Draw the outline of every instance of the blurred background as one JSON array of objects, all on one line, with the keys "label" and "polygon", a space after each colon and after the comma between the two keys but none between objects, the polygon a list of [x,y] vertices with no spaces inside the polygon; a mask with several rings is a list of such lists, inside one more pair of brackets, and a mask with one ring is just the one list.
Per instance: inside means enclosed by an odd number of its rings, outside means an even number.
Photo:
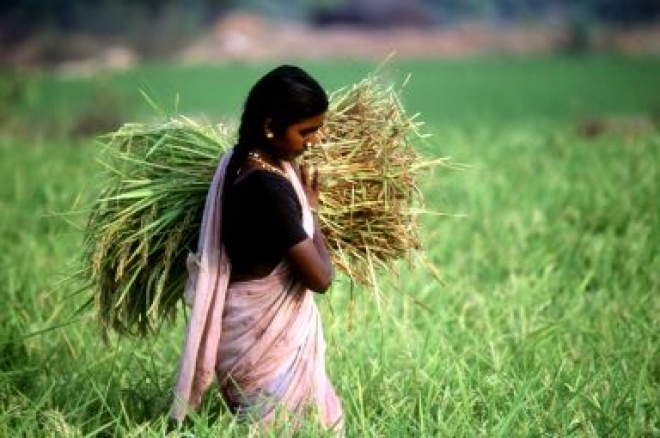
[{"label": "blurred background", "polygon": [[6,69],[56,68],[75,74],[88,74],[98,69],[126,69],[141,61],[166,59],[192,63],[205,62],[249,61],[287,57],[369,56],[381,58],[395,50],[398,56],[461,56],[488,53],[583,53],[592,51],[660,54],[660,0],[340,0],[5,0],[0,5],[0,65]]},{"label": "blurred background", "polygon": [[[660,251],[660,0],[3,0],[0,4],[0,298],[0,437],[161,436],[183,332],[181,317],[171,331],[153,342],[124,342],[110,348],[100,340],[93,309],[78,310],[93,297],[69,280],[79,268],[87,210],[107,184],[98,134],[112,132],[125,123],[178,114],[220,122],[236,119],[250,85],[278,62],[299,63],[330,91],[359,82],[395,52],[380,73],[396,84],[407,84],[400,94],[408,114],[419,114],[428,140],[416,145],[424,157],[449,157],[460,169],[441,168],[418,179],[429,210],[443,215],[423,215],[420,234],[428,261],[437,267],[435,275],[415,264],[382,276],[385,300],[376,307],[371,297],[340,281],[321,302],[329,351],[328,367],[347,411],[348,436],[660,436]],[[209,422],[200,414],[195,436],[233,436],[229,417]]]},{"label": "blurred background", "polygon": [[[529,95],[537,95],[534,112],[578,118],[590,117],[599,109],[625,111],[626,96],[641,97],[644,113],[660,114],[660,99],[644,90],[635,72],[644,70],[624,62],[622,57],[655,58],[660,54],[660,0],[271,0],[6,0],[0,4],[0,127],[6,133],[31,136],[36,132],[48,135],[89,136],[114,129],[123,122],[154,112],[140,95],[140,89],[170,112],[202,114],[211,117],[235,117],[248,87],[266,69],[278,62],[294,62],[310,69],[330,91],[357,81],[393,53],[395,63],[402,63],[398,79],[413,71],[416,78],[409,90],[413,109],[440,120],[517,118],[527,111]],[[631,71],[615,73],[593,62],[594,55]],[[511,94],[510,85],[536,82],[536,88]],[[531,60],[545,58],[555,61],[503,65],[493,61]],[[608,79],[593,83],[600,70]],[[611,89],[618,84],[620,93],[614,96]]]}]

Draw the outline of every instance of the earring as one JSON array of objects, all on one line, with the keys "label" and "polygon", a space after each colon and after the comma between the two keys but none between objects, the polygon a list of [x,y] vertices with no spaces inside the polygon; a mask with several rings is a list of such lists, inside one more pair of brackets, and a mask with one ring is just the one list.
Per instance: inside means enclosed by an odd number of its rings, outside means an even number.
[{"label": "earring", "polygon": [[271,131],[267,131],[266,134],[266,138],[271,139],[274,137],[273,133]]}]

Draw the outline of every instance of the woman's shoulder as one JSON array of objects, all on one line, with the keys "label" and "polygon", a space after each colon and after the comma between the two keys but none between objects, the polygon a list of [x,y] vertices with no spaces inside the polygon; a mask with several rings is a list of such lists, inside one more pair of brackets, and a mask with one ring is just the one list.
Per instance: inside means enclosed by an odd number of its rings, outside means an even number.
[{"label": "woman's shoulder", "polygon": [[248,170],[244,175],[239,176],[234,183],[233,188],[235,192],[239,192],[243,194],[251,194],[280,197],[297,198],[294,187],[289,179],[284,176],[269,170],[256,168]]},{"label": "woman's shoulder", "polygon": [[255,169],[248,172],[241,180],[237,180],[228,196],[234,208],[247,208],[253,211],[260,211],[260,214],[271,215],[275,211],[293,215],[292,217],[300,217],[302,213],[302,207],[294,188],[290,181],[285,177],[268,170],[259,169]]},{"label": "woman's shoulder", "polygon": [[270,170],[255,168],[247,171],[242,175],[237,178],[234,184],[236,186],[241,186],[247,188],[259,188],[270,189],[282,187],[294,191],[293,187],[289,179],[283,175]]}]

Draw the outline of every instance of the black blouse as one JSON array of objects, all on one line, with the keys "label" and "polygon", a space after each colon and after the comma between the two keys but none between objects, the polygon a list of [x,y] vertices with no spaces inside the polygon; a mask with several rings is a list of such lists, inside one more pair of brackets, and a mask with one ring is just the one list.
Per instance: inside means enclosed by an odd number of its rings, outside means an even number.
[{"label": "black blouse", "polygon": [[302,208],[292,185],[286,178],[274,172],[260,169],[254,169],[243,175],[231,185],[225,188],[223,211],[223,221],[222,238],[234,273],[261,276],[268,274],[284,257],[288,249],[307,238],[308,236],[302,225]]}]

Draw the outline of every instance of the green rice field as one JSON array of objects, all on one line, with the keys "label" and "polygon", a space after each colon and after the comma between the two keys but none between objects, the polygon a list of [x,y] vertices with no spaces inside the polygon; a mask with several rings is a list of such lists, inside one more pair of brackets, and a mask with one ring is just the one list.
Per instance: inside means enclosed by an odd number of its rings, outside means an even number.
[{"label": "green rice field", "polygon": [[[423,217],[420,231],[428,265],[418,259],[381,274],[379,302],[369,291],[353,287],[341,276],[318,302],[324,317],[329,373],[344,404],[347,437],[650,437],[660,434],[660,58],[592,56],[584,57],[484,57],[450,60],[391,61],[382,74],[399,83],[411,75],[402,97],[409,112],[420,112],[430,139],[418,148],[425,157],[450,157],[454,166],[439,168],[419,178],[427,209],[437,213]],[[56,73],[0,77],[0,437],[163,437],[183,332],[184,314],[155,339],[102,341],[92,309],[82,306],[91,296],[69,279],[80,257],[84,208],[99,192],[101,169],[95,158],[100,145],[88,134],[128,121],[149,120],[155,114],[139,90],[149,95],[165,113],[207,117],[217,121],[235,120],[250,85],[271,65],[182,66],[165,64],[142,66],[130,72],[75,78]],[[227,414],[213,388],[184,431],[195,436],[245,437],[247,429]],[[330,90],[355,83],[375,68],[376,63],[347,61],[300,62]],[[300,436],[325,436],[310,424]]]}]

